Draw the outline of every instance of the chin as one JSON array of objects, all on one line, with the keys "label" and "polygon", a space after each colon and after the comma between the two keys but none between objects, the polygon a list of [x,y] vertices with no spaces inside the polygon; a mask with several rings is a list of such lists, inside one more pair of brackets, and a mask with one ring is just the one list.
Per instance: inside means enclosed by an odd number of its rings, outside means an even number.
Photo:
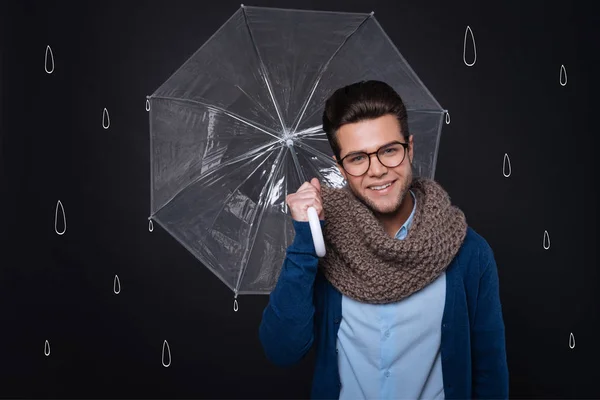
[{"label": "chin", "polygon": [[383,199],[374,198],[370,197],[368,205],[374,212],[384,215],[397,213],[400,209],[403,200],[405,196],[401,193],[398,193],[394,196],[389,198]]},{"label": "chin", "polygon": [[367,188],[362,189],[360,194],[353,188],[351,187],[356,197],[364,204],[375,213],[382,215],[391,215],[397,213],[400,209],[405,198],[408,193],[411,180],[409,176],[409,179],[398,178],[394,183],[394,190],[385,196],[381,196]]},{"label": "chin", "polygon": [[366,188],[359,194],[354,187],[350,186],[351,189],[355,196],[368,208],[375,213],[383,215],[392,214],[396,213],[399,210],[405,195],[402,191],[402,182],[399,180],[393,184],[400,186],[394,189],[395,191],[384,197],[378,198],[378,195],[374,193],[369,193],[370,189]]}]

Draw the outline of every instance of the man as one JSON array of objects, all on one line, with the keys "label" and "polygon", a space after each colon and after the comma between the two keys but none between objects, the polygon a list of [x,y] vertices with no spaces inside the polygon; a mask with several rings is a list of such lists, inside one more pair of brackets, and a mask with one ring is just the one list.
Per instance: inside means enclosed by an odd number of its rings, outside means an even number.
[{"label": "man", "polygon": [[[267,357],[280,366],[295,364],[315,345],[316,360],[311,397],[316,398],[365,399],[466,398],[508,398],[508,378],[503,319],[499,295],[498,273],[492,249],[484,239],[468,226],[461,210],[450,204],[448,194],[433,180],[413,177],[413,138],[408,129],[406,109],[399,95],[387,84],[377,81],[362,81],[337,90],[326,102],[323,118],[323,125],[340,171],[348,184],[342,189],[327,188],[314,178],[285,199],[291,211],[296,236],[290,245],[276,286],[270,295],[259,330],[260,339]],[[319,213],[328,253],[321,260],[316,256],[306,210],[311,205]]]}]

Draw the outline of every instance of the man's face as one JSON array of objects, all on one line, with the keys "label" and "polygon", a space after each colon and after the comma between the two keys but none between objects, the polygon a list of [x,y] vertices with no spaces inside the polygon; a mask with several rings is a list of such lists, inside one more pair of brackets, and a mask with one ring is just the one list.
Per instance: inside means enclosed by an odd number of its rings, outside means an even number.
[{"label": "man's face", "polygon": [[[348,183],[349,187],[356,197],[375,212],[381,214],[395,214],[399,209],[412,181],[413,140],[412,135],[409,140],[410,145],[407,151],[406,156],[402,163],[396,167],[390,168],[381,164],[375,154],[371,155],[370,166],[366,173],[358,177],[347,174],[339,163],[338,168]],[[375,119],[362,121],[350,124],[346,124],[339,128],[337,134],[337,139],[341,149],[340,155],[342,158],[349,153],[355,151],[363,151],[368,153],[376,151],[381,147],[393,141],[406,142],[401,132],[400,124],[394,115],[386,115]],[[384,191],[377,191],[369,187],[385,184],[392,181],[391,187]]]}]

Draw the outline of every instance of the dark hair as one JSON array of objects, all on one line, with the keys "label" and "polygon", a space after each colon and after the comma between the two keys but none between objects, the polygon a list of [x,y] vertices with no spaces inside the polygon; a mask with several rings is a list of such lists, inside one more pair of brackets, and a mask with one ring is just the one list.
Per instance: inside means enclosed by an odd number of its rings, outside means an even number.
[{"label": "dark hair", "polygon": [[407,113],[404,103],[398,93],[390,86],[384,82],[373,80],[357,82],[338,89],[327,99],[322,117],[323,127],[335,156],[339,161],[341,150],[336,135],[337,131],[342,125],[380,117],[389,114],[395,115],[400,124],[402,134],[407,141],[410,135],[408,128]]}]

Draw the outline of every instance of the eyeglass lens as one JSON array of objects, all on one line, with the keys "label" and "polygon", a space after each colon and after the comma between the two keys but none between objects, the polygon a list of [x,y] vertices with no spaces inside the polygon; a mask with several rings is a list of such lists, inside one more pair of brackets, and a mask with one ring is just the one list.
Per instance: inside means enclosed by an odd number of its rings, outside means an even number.
[{"label": "eyeglass lens", "polygon": [[[405,148],[400,144],[393,144],[393,145],[380,149],[377,154],[380,162],[385,166],[389,168],[395,167],[402,163],[405,156]],[[370,157],[365,153],[358,153],[345,158],[343,162],[343,167],[349,174],[357,176],[366,173],[370,166]]]}]

